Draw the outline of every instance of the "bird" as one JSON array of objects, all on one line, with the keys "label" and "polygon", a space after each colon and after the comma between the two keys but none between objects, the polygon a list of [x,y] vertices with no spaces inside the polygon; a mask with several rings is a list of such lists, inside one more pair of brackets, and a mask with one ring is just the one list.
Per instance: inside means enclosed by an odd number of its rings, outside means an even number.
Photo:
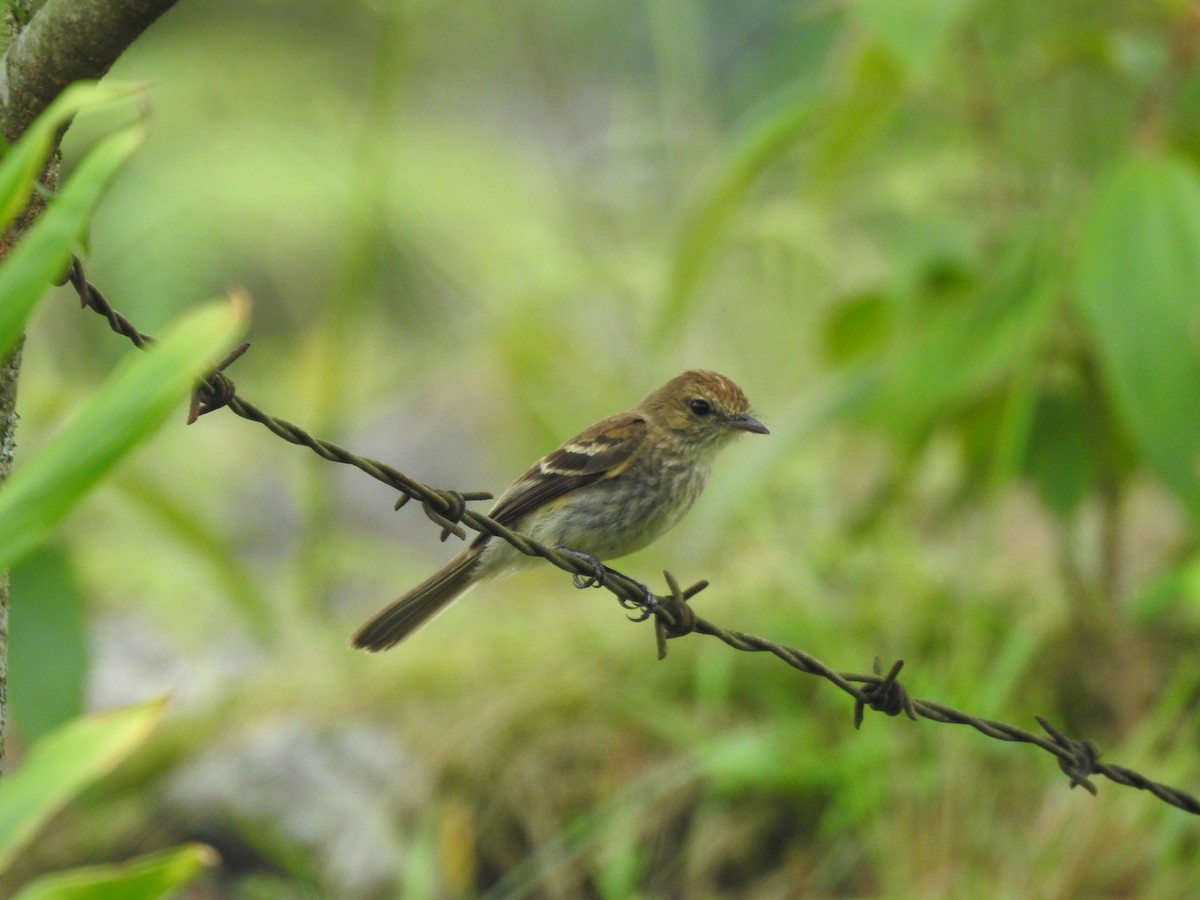
[{"label": "bird", "polygon": [[[641,550],[679,522],[701,493],[716,453],[741,433],[769,434],[767,426],[750,413],[747,397],[731,379],[710,370],[690,369],[650,393],[636,407],[596,422],[535,463],[501,495],[488,515],[496,521],[539,542],[587,559],[601,572],[601,562]],[[536,563],[536,558],[521,553],[502,539],[483,533],[442,568],[372,617],[352,635],[351,646],[371,652],[384,651],[400,643],[477,583]]]}]

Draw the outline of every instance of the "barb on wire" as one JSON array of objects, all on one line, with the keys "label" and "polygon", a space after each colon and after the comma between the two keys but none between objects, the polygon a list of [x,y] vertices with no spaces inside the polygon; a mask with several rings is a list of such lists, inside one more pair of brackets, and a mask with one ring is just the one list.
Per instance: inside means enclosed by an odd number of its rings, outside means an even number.
[{"label": "barb on wire", "polygon": [[869,707],[893,717],[903,712],[908,718],[915,721],[917,717],[914,704],[904,687],[897,679],[904,664],[902,660],[897,660],[892,666],[886,676],[883,676],[881,660],[877,656],[873,663],[873,673],[877,676],[882,676],[882,680],[868,684],[863,692],[865,699],[855,701],[854,722],[856,730],[860,728],[865,714],[865,709]]},{"label": "barb on wire", "polygon": [[[241,345],[198,385],[189,410],[189,424],[206,413],[225,406],[240,417],[259,423],[285,441],[308,448],[329,461],[351,465],[401,492],[396,509],[413,499],[419,500],[427,516],[442,529],[441,540],[452,534],[465,540],[465,527],[503,539],[525,555],[537,556],[581,579],[580,585],[603,587],[615,595],[623,607],[644,612],[639,621],[653,616],[659,659],[665,658],[668,640],[694,633],[714,637],[736,650],[770,653],[799,671],[825,679],[854,699],[854,726],[860,728],[867,708],[887,714],[967,726],[995,740],[1033,745],[1055,756],[1071,787],[1080,786],[1094,795],[1098,791],[1090,777],[1099,774],[1118,784],[1147,791],[1164,802],[1195,815],[1200,815],[1200,800],[1180,789],[1158,783],[1131,769],[1101,762],[1099,748],[1092,740],[1071,740],[1042,716],[1035,717],[1049,738],[1003,722],[973,716],[935,702],[912,698],[898,679],[904,661],[898,660],[884,673],[879,658],[874,659],[872,673],[837,672],[804,651],[749,634],[722,628],[696,615],[687,602],[709,584],[703,580],[683,590],[671,572],[664,572],[669,592],[657,596],[648,586],[604,565],[601,572],[588,557],[540,544],[467,507],[467,502],[491,498],[487,492],[462,492],[434,489],[379,461],[357,456],[333,443],[316,438],[294,424],[269,415],[241,398],[223,371],[244,353],[248,345]],[[86,279],[81,262],[74,256],[67,277],[85,306],[106,317],[112,329],[143,349],[154,341],[113,309],[104,295]]]},{"label": "barb on wire", "polygon": [[[444,491],[443,496],[450,501],[450,508],[444,513],[440,511],[429,501],[423,501],[422,507],[427,517],[442,529],[440,537],[443,543],[451,534],[465,541],[466,531],[457,523],[466,510],[466,503],[472,501],[492,499],[493,495],[489,492],[484,491],[470,492]],[[394,506],[395,511],[401,509],[412,497],[407,494],[401,494]]]},{"label": "barb on wire", "polygon": [[224,375],[224,370],[243,355],[250,347],[249,342],[244,342],[233,349],[192,392],[187,423],[192,424],[201,416],[228,405],[236,393],[236,389],[231,380]]}]

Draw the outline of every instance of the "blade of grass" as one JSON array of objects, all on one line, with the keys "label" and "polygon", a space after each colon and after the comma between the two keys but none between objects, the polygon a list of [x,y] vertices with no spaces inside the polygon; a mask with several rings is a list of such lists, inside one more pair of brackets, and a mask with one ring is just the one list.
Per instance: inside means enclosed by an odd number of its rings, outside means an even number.
[{"label": "blade of grass", "polygon": [[80,82],[67,88],[4,154],[0,167],[0,232],[8,227],[26,205],[47,157],[53,148],[58,131],[76,115],[85,110],[94,110],[129,100],[141,92],[141,87],[125,83],[103,83]]},{"label": "blade of grass", "polygon": [[212,848],[203,844],[193,843],[136,858],[120,864],[83,867],[43,877],[18,892],[14,900],[144,900],[170,896],[200,875],[204,869],[216,865],[220,860]]},{"label": "blade of grass", "polygon": [[23,766],[0,782],[0,871],[6,869],[15,854],[50,817],[86,786],[110,770],[146,738],[162,716],[166,700],[161,699],[118,710],[76,719],[34,744]]}]

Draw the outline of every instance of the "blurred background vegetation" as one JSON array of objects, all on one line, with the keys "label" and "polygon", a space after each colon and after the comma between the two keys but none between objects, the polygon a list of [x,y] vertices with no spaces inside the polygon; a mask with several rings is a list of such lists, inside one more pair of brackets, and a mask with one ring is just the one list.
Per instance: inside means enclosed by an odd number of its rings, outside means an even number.
[{"label": "blurred background vegetation", "polygon": [[[1200,675],[1192,663],[1200,629],[1200,181],[1200,6],[1190,0],[728,2],[245,2],[184,0],[128,52],[111,76],[150,83],[153,130],[93,222],[88,275],[146,332],[233,284],[253,295],[252,352],[231,371],[243,395],[270,412],[439,487],[498,490],[541,453],[689,366],[715,368],[738,380],[773,433],[728,452],[698,507],[673,534],[617,567],[658,587],[660,570],[714,583],[695,603],[713,621],[802,647],[836,668],[866,670],[872,657],[903,658],[913,693],[1028,727],[1038,712],[1157,779],[1200,790]],[[609,594],[577,592],[549,567],[478,590],[397,652],[372,658],[346,649],[349,630],[451,554],[428,522],[363,475],[326,463],[224,412],[184,429],[183,413],[90,499],[54,542],[14,570],[11,659],[12,752],[81,711],[171,695],[166,722],[134,758],[62,814],[9,878],[204,840],[222,857],[190,897],[585,896],[1187,896],[1200,843],[1194,818],[1107,783],[1097,798],[1070,790],[1050,758],[957,729],[873,717],[856,733],[842,695],[773,661],[688,637],[658,664],[649,627],[628,625]],[[29,329],[21,389],[20,465],[130,347],[62,294]],[[66,168],[109,124],[94,115],[68,133]]]}]

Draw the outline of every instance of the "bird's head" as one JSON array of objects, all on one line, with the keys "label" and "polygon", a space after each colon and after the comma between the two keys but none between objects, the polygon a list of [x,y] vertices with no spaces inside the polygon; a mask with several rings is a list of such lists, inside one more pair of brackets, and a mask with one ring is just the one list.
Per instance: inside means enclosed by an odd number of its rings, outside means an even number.
[{"label": "bird's head", "polygon": [[638,408],[655,422],[670,430],[681,440],[698,447],[717,447],[741,432],[767,434],[770,430],[749,412],[749,402],[742,390],[731,380],[716,372],[705,370],[687,370],[647,396]]}]

